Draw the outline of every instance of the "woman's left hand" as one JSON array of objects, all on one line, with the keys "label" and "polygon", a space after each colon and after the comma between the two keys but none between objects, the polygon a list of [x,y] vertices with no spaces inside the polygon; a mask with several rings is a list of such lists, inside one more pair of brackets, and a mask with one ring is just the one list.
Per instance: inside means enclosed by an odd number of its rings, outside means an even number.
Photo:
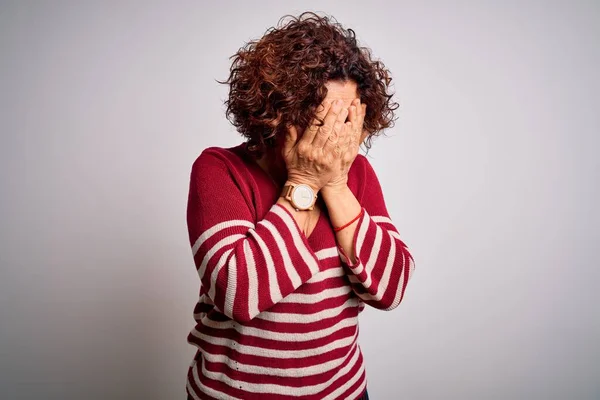
[{"label": "woman's left hand", "polygon": [[332,191],[345,188],[347,184],[349,170],[358,153],[360,146],[369,133],[363,127],[364,119],[366,112],[366,104],[361,104],[360,99],[355,99],[348,109],[348,121],[345,123],[344,128],[337,138],[337,143],[336,148],[342,155],[339,159],[339,171],[322,190],[327,191]]}]

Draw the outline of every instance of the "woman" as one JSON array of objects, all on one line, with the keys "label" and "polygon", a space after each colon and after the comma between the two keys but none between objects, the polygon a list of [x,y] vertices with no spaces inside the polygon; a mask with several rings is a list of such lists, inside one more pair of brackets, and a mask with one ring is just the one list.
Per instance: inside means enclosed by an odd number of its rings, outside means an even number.
[{"label": "woman", "polygon": [[188,228],[195,261],[201,281],[200,298],[194,310],[196,325],[187,340],[198,348],[187,377],[188,399],[368,399],[363,359],[358,342],[358,314],[366,304],[387,311],[399,305],[415,263],[389,217],[377,177],[366,158],[358,153],[359,145],[392,124],[395,104],[388,93],[390,78],[382,63],[372,60],[367,49],[358,47],[352,30],[346,30],[328,18],[306,13],[270,30],[259,40],[248,44],[235,55],[228,81],[230,88],[227,115],[247,141],[232,148],[211,147],[203,151],[192,167],[188,209]]}]

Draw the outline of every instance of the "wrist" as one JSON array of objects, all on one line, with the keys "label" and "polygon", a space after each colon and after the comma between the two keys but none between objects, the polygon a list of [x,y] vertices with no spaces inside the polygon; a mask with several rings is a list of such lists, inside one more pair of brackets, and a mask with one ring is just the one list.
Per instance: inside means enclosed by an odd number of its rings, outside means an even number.
[{"label": "wrist", "polygon": [[284,185],[284,186],[291,185],[298,185],[303,184],[309,186],[314,192],[316,194],[322,189],[313,183],[305,179],[289,177],[286,181]]},{"label": "wrist", "polygon": [[321,196],[326,200],[331,197],[343,195],[345,193],[349,192],[350,190],[347,184],[345,182],[341,184],[333,184],[324,186],[321,190]]}]

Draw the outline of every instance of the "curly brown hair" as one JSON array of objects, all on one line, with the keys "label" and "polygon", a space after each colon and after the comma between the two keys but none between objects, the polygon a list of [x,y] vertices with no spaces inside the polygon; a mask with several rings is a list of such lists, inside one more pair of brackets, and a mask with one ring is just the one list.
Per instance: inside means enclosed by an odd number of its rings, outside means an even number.
[{"label": "curly brown hair", "polygon": [[[393,100],[389,89],[392,77],[381,61],[373,59],[369,48],[358,46],[354,30],[343,28],[333,17],[321,16],[311,12],[306,12],[297,17],[287,15],[280,20],[277,27],[270,27],[261,39],[249,42],[233,55],[229,78],[221,83],[230,85],[229,98],[225,101],[227,118],[247,140],[257,146],[259,154],[275,142],[275,137],[285,133],[286,127],[292,124],[304,130],[315,117],[316,110],[327,95],[326,82],[331,80],[352,81],[356,83],[362,103],[368,104],[363,126],[369,133],[365,146],[370,149],[372,137],[378,135],[382,130],[393,126],[395,118],[394,111],[399,107]],[[292,18],[284,23],[287,17]]]}]

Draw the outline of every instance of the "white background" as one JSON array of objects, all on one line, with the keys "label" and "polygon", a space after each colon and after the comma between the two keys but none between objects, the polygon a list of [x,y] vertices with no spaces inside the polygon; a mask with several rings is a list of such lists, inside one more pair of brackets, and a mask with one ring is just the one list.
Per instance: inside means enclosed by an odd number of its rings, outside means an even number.
[{"label": "white background", "polygon": [[185,216],[190,167],[205,146],[232,146],[243,141],[223,116],[227,87],[214,81],[227,78],[230,56],[247,41],[259,37],[285,14],[313,10],[330,13],[357,35],[392,70],[399,109],[397,126],[375,141],[369,157],[381,181],[390,213],[417,264],[403,302],[394,312],[366,311],[361,319],[361,344],[366,358],[369,389],[372,399],[596,399],[600,397],[599,216],[600,76],[600,5],[593,1],[441,1],[437,2],[379,1],[221,1],[217,2],[101,1],[3,1],[0,6],[0,397],[4,399],[185,399],[185,375],[195,349],[186,343],[199,286],[188,240]]}]

